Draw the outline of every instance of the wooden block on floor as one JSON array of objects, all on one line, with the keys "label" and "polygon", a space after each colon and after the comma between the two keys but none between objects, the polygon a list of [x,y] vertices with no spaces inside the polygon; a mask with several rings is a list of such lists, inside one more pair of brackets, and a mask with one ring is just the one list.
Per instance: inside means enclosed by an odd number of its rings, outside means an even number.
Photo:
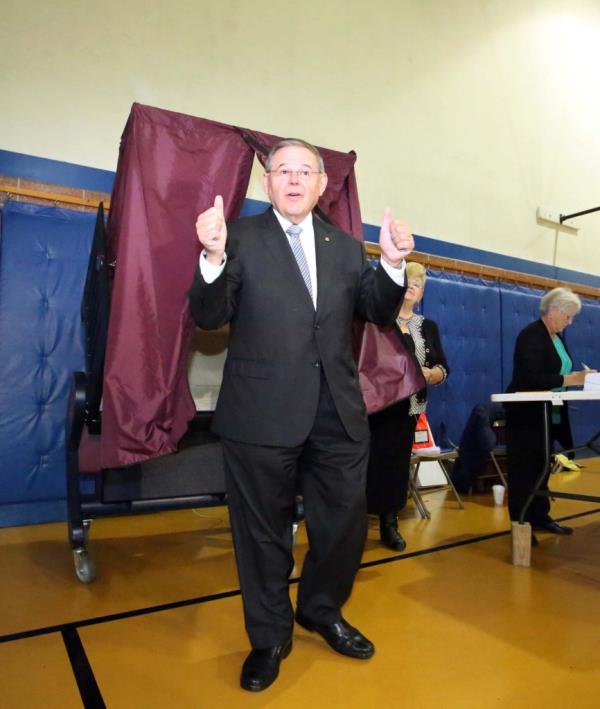
[{"label": "wooden block on floor", "polygon": [[513,565],[529,567],[531,563],[531,540],[532,534],[531,525],[527,522],[522,524],[518,522],[512,522],[512,559]]}]

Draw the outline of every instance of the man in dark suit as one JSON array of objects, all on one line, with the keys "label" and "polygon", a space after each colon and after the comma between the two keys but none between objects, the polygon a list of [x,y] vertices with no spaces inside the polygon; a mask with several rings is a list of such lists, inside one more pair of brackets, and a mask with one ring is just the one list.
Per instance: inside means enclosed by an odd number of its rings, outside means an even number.
[{"label": "man in dark suit", "polygon": [[296,623],[321,635],[336,652],[365,660],[375,652],[371,642],[342,618],[341,608],[350,595],[366,537],[365,483],[369,430],[350,342],[353,317],[392,325],[404,294],[404,259],[414,247],[412,234],[386,210],[380,237],[382,262],[376,270],[367,265],[363,246],[349,235],[321,221],[311,212],[328,184],[323,160],[314,146],[292,138],[275,145],[267,159],[263,183],[273,207],[262,214],[225,225],[222,198],[217,196],[213,207],[200,214],[195,227],[203,249],[189,296],[191,312],[198,326],[209,330],[230,322],[230,341],[213,428],[222,437],[230,514],[247,630],[253,648],[242,667],[241,686],[252,691],[265,690],[277,677],[281,660],[291,652],[294,617],[287,584],[293,567],[292,530],[295,496],[302,492],[310,548],[305,559],[298,591]]}]

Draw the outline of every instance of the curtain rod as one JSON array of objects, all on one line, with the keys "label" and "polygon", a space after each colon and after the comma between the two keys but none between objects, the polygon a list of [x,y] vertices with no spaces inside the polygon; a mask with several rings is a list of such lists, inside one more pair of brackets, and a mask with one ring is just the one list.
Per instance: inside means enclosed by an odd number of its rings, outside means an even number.
[{"label": "curtain rod", "polygon": [[561,214],[559,218],[561,224],[566,220],[598,211],[600,211],[600,206],[593,208],[566,215]]}]

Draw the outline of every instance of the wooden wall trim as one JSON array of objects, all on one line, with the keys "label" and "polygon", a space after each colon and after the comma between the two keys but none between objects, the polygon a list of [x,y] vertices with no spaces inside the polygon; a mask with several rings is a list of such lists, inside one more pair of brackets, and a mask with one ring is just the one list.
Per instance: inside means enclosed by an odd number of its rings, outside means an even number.
[{"label": "wooden wall trim", "polygon": [[14,199],[19,202],[23,201],[35,204],[43,205],[49,202],[58,205],[63,205],[83,211],[96,211],[99,203],[103,201],[105,210],[110,209],[110,194],[57,185],[52,185],[35,181],[9,177],[0,175],[0,206],[8,199]]},{"label": "wooden wall trim", "polygon": [[[514,271],[484,265],[471,262],[432,255],[414,251],[409,259],[423,264],[426,268],[435,270],[446,271],[478,277],[505,283],[514,283],[532,287],[536,287],[547,290],[560,286],[567,287],[584,297],[600,300],[600,289],[591,286]],[[365,242],[366,251],[371,256],[380,256],[380,246],[372,242]]]},{"label": "wooden wall trim", "polygon": [[[600,288],[508,270],[455,259],[437,256],[414,251],[410,259],[423,264],[426,268],[463,274],[493,280],[498,282],[513,283],[536,287],[546,290],[559,286],[565,286],[582,296],[600,300]],[[49,201],[56,204],[62,204],[84,211],[95,211],[100,201],[104,203],[105,210],[110,210],[110,198],[109,194],[16,178],[0,175],[0,206],[9,196],[19,201],[24,201],[36,204],[45,204]],[[371,256],[379,257],[380,249],[378,244],[371,242],[365,242],[366,251]]]}]

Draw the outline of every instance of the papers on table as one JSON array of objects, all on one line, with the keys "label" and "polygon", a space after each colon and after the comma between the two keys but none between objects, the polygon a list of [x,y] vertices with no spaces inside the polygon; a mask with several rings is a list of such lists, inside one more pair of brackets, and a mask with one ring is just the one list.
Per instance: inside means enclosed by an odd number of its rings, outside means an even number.
[{"label": "papers on table", "polygon": [[584,381],[583,391],[600,391],[600,372],[593,373],[587,374]]}]

